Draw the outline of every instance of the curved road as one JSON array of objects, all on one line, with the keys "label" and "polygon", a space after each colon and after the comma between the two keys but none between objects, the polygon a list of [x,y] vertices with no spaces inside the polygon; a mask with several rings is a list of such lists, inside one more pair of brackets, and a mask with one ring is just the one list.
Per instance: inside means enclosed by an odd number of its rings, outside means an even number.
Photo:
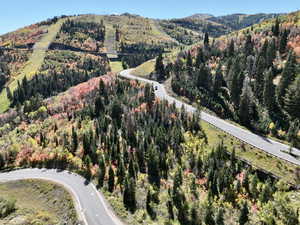
[{"label": "curved road", "polygon": [[85,224],[90,225],[124,225],[114,214],[110,208],[102,194],[98,192],[96,188],[92,183],[86,184],[84,178],[79,175],[65,171],[60,171],[52,169],[22,169],[9,172],[0,173],[0,182],[4,182],[9,181],[27,179],[38,179],[49,180],[60,184],[64,186],[73,196],[75,200],[75,204],[78,214],[79,220],[84,221]]},{"label": "curved road", "polygon": [[[236,126],[230,123],[215,116],[213,116],[205,112],[201,112],[201,119],[220,129],[229,134],[247,143],[272,155],[292,163],[300,166],[300,160],[294,157],[287,153],[290,147],[286,145],[264,137],[254,134],[249,131],[242,128]],[[196,108],[188,104],[182,102],[173,97],[169,96],[163,85],[155,81],[150,80],[136,76],[131,74],[132,69],[122,71],[119,75],[124,78],[136,80],[149,83],[156,87],[155,93],[157,97],[161,99],[165,99],[171,103],[175,103],[176,107],[180,108],[184,106],[188,112],[195,112]],[[300,151],[294,148],[292,153],[300,157]]]}]

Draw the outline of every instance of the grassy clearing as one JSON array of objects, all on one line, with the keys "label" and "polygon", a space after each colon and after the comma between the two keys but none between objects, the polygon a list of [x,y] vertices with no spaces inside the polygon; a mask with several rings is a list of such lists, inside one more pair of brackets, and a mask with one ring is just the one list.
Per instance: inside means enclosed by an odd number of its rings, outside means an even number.
[{"label": "grassy clearing", "polygon": [[150,60],[146,62],[135,68],[132,72],[132,74],[137,76],[146,77],[152,72],[154,71],[155,65],[155,59],[151,59],[153,60]]},{"label": "grassy clearing", "polygon": [[[48,29],[48,32],[44,35],[40,41],[35,44],[34,50],[28,61],[17,75],[11,78],[12,79],[8,82],[8,86],[12,92],[17,88],[18,80],[20,83],[25,76],[29,79],[38,71],[43,63],[48,47],[55,38],[60,29],[61,26],[64,20],[60,20],[55,24],[51,25]],[[4,88],[0,94],[0,113],[2,113],[6,111],[9,107],[10,102],[9,101],[6,94],[6,90]]]},{"label": "grassy clearing", "polygon": [[36,224],[53,225],[63,223],[69,225],[77,224],[77,218],[76,211],[74,207],[72,197],[65,189],[55,183],[38,180],[23,180],[21,181],[17,181],[2,183],[0,183],[0,196],[5,196],[5,198],[14,199],[16,200],[16,211],[4,218],[0,219],[0,224],[5,224],[9,225],[18,224]]},{"label": "grassy clearing", "polygon": [[122,71],[123,69],[122,62],[120,61],[110,61],[110,65],[112,72],[116,73]]}]

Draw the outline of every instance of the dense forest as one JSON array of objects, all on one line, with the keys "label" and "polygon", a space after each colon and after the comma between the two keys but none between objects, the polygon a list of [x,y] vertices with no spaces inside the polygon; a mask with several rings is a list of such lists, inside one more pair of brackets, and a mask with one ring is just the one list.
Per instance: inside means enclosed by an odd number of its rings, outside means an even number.
[{"label": "dense forest", "polygon": [[[223,118],[233,120],[257,132],[264,134],[271,134],[276,137],[285,139],[293,146],[300,147],[300,142],[298,134],[299,128],[300,111],[299,104],[300,94],[299,90],[300,88],[299,63],[297,62],[295,53],[287,47],[288,39],[300,33],[298,28],[293,28],[293,33],[288,29],[281,26],[278,19],[271,29],[259,34],[264,37],[259,45],[257,39],[253,39],[259,35],[249,32],[244,34],[244,40],[240,44],[232,39],[228,41],[226,47],[221,49],[216,41],[211,43],[207,33],[205,36],[204,43],[195,53],[189,52],[180,53],[177,60],[166,67],[171,71],[172,81],[172,90],[178,95],[187,97],[192,102],[200,101],[201,105],[207,108]],[[162,71],[161,77],[164,78],[164,66],[160,63],[161,66],[157,66],[156,71]],[[283,59],[287,62],[282,64]],[[159,65],[159,60],[157,60],[157,65]]]},{"label": "dense forest", "polygon": [[101,51],[105,37],[105,26],[103,22],[99,23],[91,22],[87,22],[74,19],[67,19],[63,24],[60,31],[55,40],[52,44],[52,48],[57,49],[64,49],[66,50],[76,48],[80,50],[97,51]]},{"label": "dense forest", "polygon": [[[11,102],[11,107],[22,105],[27,100],[31,100],[35,101],[36,97],[39,96],[45,98],[56,95],[59,93],[64,91],[73,86],[86,81],[93,77],[95,77],[106,74],[108,71],[108,63],[106,58],[87,54],[75,53],[67,51],[52,51],[54,52],[49,52],[41,69],[31,80],[27,80],[26,75],[21,82],[18,83],[18,87],[12,92],[7,88],[7,95]],[[70,67],[71,63],[73,67]]]},{"label": "dense forest", "polygon": [[144,62],[154,58],[164,52],[164,49],[165,45],[161,45],[155,44],[152,45],[144,43],[132,44],[125,44],[121,41],[120,48],[120,54],[124,53],[126,54],[121,57],[122,63],[124,68],[132,68],[137,66],[143,63]]}]

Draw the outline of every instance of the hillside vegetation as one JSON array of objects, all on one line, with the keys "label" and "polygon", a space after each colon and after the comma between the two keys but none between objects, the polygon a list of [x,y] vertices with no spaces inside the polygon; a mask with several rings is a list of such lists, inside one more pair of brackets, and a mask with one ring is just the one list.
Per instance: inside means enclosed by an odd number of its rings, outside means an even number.
[{"label": "hillside vegetation", "polygon": [[[4,183],[0,183],[0,196],[5,196],[4,199],[0,198],[0,224],[11,225],[34,225],[38,224],[49,225],[58,225],[63,223],[67,225],[73,225],[78,223],[76,212],[71,195],[62,187],[56,184],[49,182],[38,180],[25,180],[21,181],[16,181]],[[5,206],[7,210],[3,210]]]},{"label": "hillside vegetation", "polygon": [[173,91],[180,96],[186,97],[192,102],[200,101],[201,105],[223,118],[232,120],[256,132],[285,140],[295,147],[300,147],[299,124],[299,73],[299,65],[297,61],[299,44],[298,40],[300,31],[297,25],[299,12],[284,16],[256,25],[252,28],[222,37],[211,43],[207,33],[202,44],[186,52],[181,52],[175,62],[164,66],[157,60],[156,73],[161,75],[157,78],[162,80],[172,77],[171,87]]}]

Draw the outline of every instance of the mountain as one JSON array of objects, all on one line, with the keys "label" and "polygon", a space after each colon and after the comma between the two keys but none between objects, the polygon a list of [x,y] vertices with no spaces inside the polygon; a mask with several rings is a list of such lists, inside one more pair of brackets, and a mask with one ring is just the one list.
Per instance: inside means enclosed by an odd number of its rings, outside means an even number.
[{"label": "mountain", "polygon": [[235,14],[224,16],[215,17],[215,16],[208,14],[195,14],[191,16],[183,18],[174,19],[166,20],[160,20],[160,24],[165,32],[172,37],[181,43],[189,45],[201,40],[206,32],[212,37],[218,37],[222,35],[228,34],[233,31],[241,29],[261,22],[268,19],[273,18],[281,14],[259,14],[249,15],[243,14]]},{"label": "mountain", "polygon": [[259,14],[248,15],[244,14],[235,14],[223,16],[216,17],[212,17],[208,18],[208,20],[222,24],[228,27],[232,30],[236,30],[243,29],[243,28],[251,26],[255,24],[260,23],[265,20],[277,17],[278,16],[282,14],[265,14],[261,13]]},{"label": "mountain", "polygon": [[208,19],[215,16],[211,15],[213,14],[198,13],[199,14],[194,14],[185,18],[189,19]]}]

